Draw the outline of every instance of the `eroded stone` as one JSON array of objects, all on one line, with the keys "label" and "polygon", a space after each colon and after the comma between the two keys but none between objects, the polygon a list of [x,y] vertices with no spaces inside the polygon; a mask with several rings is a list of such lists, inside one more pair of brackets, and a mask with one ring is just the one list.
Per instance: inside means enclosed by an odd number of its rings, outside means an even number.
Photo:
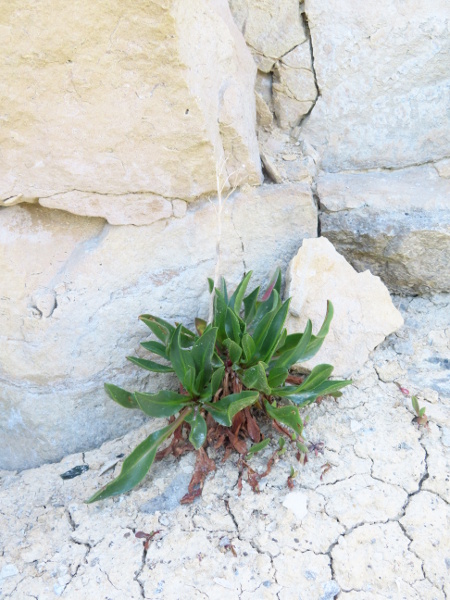
[{"label": "eroded stone", "polygon": [[335,366],[334,375],[347,377],[363,366],[371,351],[388,335],[403,325],[403,319],[393,304],[388,291],[382,282],[368,271],[358,274],[342,255],[338,253],[326,238],[321,237],[316,240],[305,240],[297,255],[291,262],[287,277],[287,295],[292,297],[287,325],[289,332],[304,330],[308,318],[312,320],[314,333],[318,331],[326,315],[327,300],[332,301],[334,308],[334,317],[328,334],[318,356],[301,365],[308,368],[320,363],[328,363]]}]

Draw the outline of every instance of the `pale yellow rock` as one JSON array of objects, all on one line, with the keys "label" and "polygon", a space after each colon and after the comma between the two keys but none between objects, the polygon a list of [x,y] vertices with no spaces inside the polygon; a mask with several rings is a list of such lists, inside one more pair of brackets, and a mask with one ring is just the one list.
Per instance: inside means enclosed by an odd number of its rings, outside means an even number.
[{"label": "pale yellow rock", "polygon": [[305,13],[308,19],[314,56],[314,66],[321,95],[301,133],[301,138],[309,141],[322,155],[323,170],[332,172],[397,167],[433,162],[448,157],[450,142],[449,99],[450,45],[449,24],[450,6],[447,0],[406,0],[401,3],[384,0],[365,2],[358,0],[305,0]]},{"label": "pale yellow rock", "polygon": [[446,178],[450,178],[450,159],[445,159],[435,163],[435,167],[440,177]]},{"label": "pale yellow rock", "polygon": [[[136,203],[136,221],[150,223],[168,209],[161,206],[161,198],[191,200],[216,189],[216,169],[219,164],[222,177],[233,186],[244,182],[258,184],[262,180],[255,130],[255,104],[253,90],[256,69],[250,53],[232,18],[226,0],[214,0],[206,4],[201,0],[159,0],[149,3],[144,0],[108,0],[103,3],[62,3],[56,7],[53,1],[12,0],[2,7],[0,18],[0,44],[4,58],[0,82],[2,158],[0,162],[0,199],[15,197],[36,198],[83,215],[105,216],[113,222],[133,223],[128,207],[121,222],[119,202]],[[130,193],[145,195],[145,209],[137,196]],[[70,192],[72,196],[55,196]]]},{"label": "pale yellow rock", "polygon": [[306,39],[298,0],[247,0],[229,0],[230,7],[236,23],[243,33],[246,41],[252,51],[259,70],[269,72],[278,59]]},{"label": "pale yellow rock", "polygon": [[44,207],[61,209],[78,215],[92,217],[101,216],[113,225],[148,225],[159,220],[171,217],[173,213],[171,201],[159,196],[151,194],[126,194],[118,196],[113,195],[109,196],[91,193],[84,193],[75,191],[40,199],[39,204]]},{"label": "pale yellow rock", "polygon": [[403,318],[393,304],[388,291],[380,279],[369,272],[357,273],[344,257],[338,253],[326,238],[321,237],[314,240],[305,240],[297,255],[291,262],[287,276],[287,286],[286,295],[292,297],[287,324],[289,333],[304,331],[308,317],[313,321],[313,334],[318,331],[326,313],[327,300],[332,301],[334,308],[334,316],[329,332],[321,349],[315,357],[301,366],[309,369],[316,364],[327,363],[334,365],[334,375],[347,377],[363,366],[371,351],[384,340],[386,336],[398,329],[403,323]]},{"label": "pale yellow rock", "polygon": [[289,129],[297,126],[302,118],[310,111],[314,104],[318,94],[315,82],[309,42],[305,41],[283,57],[274,69],[273,96],[274,109],[279,126],[283,129]]}]

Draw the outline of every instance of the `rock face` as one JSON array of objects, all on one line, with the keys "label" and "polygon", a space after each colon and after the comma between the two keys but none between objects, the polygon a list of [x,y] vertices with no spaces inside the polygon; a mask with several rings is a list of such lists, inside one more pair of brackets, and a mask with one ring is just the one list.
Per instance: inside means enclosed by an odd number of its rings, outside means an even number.
[{"label": "rock face", "polygon": [[269,0],[229,0],[230,8],[234,18],[252,52],[259,70],[266,73],[270,72],[278,59],[306,40],[306,34],[304,30],[299,4],[297,0],[280,0],[276,2]]},{"label": "rock face", "polygon": [[1,453],[0,468],[24,468],[59,458],[72,451],[86,449],[135,426],[141,418],[118,408],[103,393],[103,382],[110,381],[126,387],[155,389],[171,382],[150,376],[126,362],[125,357],[136,353],[149,331],[137,321],[138,314],[146,312],[190,324],[196,315],[206,316],[208,311],[207,277],[214,276],[216,261],[231,284],[236,284],[244,272],[253,268],[255,284],[266,279],[277,265],[285,269],[304,237],[317,236],[317,211],[309,187],[301,184],[248,188],[225,201],[219,257],[217,253],[217,202],[190,207],[184,218],[164,220],[142,227],[108,225],[101,219],[81,218],[65,212],[23,205],[0,210],[0,365]]},{"label": "rock face", "polygon": [[363,366],[372,350],[384,340],[386,336],[398,329],[403,323],[403,318],[393,304],[388,291],[378,277],[374,276],[368,271],[358,274],[348,262],[334,248],[326,238],[321,237],[315,240],[305,240],[301,248],[289,266],[286,295],[292,297],[287,325],[289,332],[303,331],[308,318],[312,319],[314,333],[318,331],[325,316],[327,299],[331,301],[334,307],[334,316],[329,333],[318,355],[300,366],[310,368],[316,364],[329,363],[335,367],[333,375],[348,377],[355,373]]},{"label": "rock face", "polygon": [[169,216],[171,199],[191,200],[217,189],[216,170],[232,185],[261,183],[261,170],[255,131],[254,83],[256,70],[250,53],[231,16],[226,0],[201,1],[161,0],[149,3],[142,0],[112,0],[99,4],[63,4],[56,9],[52,0],[42,0],[37,11],[34,2],[13,0],[2,10],[0,36],[3,58],[0,92],[4,117],[1,121],[2,157],[0,164],[0,201],[21,196],[26,200],[41,199],[41,204],[83,215],[104,217],[114,224],[151,224],[157,215]]},{"label": "rock face", "polygon": [[327,174],[317,178],[317,191],[323,211],[320,218],[322,235],[328,238],[358,271],[369,269],[380,277],[393,292],[422,294],[450,291],[450,203],[450,181],[439,177],[435,169],[431,167],[404,169],[399,172],[383,173]]},{"label": "rock face", "polygon": [[447,0],[431,0],[427,3],[417,0],[395,3],[387,1],[362,3],[357,0],[305,0],[305,10],[310,28],[314,58],[314,66],[321,95],[300,137],[309,141],[322,155],[322,167],[327,171],[392,167],[397,168],[447,158],[450,144],[450,128],[448,124],[448,114],[450,99],[450,38],[448,26],[450,15],[450,8]]},{"label": "rock face", "polygon": [[274,70],[273,94],[274,108],[280,128],[288,130],[298,125],[300,121],[313,107],[317,97],[317,89],[311,59],[310,43],[306,41],[282,57]]}]

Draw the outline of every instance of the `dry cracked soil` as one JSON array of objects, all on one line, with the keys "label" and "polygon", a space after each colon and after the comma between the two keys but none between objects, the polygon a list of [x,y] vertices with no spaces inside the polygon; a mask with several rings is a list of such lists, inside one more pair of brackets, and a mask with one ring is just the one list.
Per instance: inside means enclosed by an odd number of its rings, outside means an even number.
[{"label": "dry cracked soil", "polygon": [[[0,599],[76,600],[191,599],[367,600],[396,599],[443,600],[450,596],[449,500],[450,410],[449,348],[450,344],[450,297],[441,295],[430,298],[393,298],[405,317],[405,326],[380,345],[339,401],[327,400],[310,408],[305,434],[309,442],[316,444],[304,466],[299,465],[293,447],[277,458],[270,474],[260,481],[260,493],[255,493],[244,479],[240,495],[235,456],[222,465],[206,481],[202,497],[190,505],[180,505],[192,472],[195,455],[186,453],[179,461],[169,457],[156,464],[141,486],[129,494],[88,506],[83,501],[118,472],[122,458],[143,438],[159,426],[155,421],[94,451],[66,457],[62,462],[18,473],[0,471]],[[417,395],[429,418],[428,428],[416,424],[410,400],[398,385]],[[276,440],[251,462],[262,473],[276,446]],[[78,477],[65,481],[59,476],[73,467],[89,465]],[[291,490],[286,483],[292,466],[298,473]],[[135,537],[138,532],[149,534],[148,549],[144,545],[147,538]]]}]

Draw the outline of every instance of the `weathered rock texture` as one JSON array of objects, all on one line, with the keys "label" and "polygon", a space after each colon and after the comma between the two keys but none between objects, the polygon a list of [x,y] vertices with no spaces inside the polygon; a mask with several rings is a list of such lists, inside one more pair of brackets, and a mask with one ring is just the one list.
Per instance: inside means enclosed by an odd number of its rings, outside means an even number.
[{"label": "weathered rock texture", "polygon": [[327,174],[317,177],[317,192],[322,210],[320,219],[322,235],[327,237],[358,271],[370,269],[372,273],[379,275],[392,291],[423,294],[450,290],[450,181],[439,177],[433,167],[419,167],[388,173]]},{"label": "weathered rock texture", "polygon": [[0,201],[21,196],[26,200],[39,199],[43,205],[83,215],[105,217],[110,223],[147,224],[171,213],[170,199],[192,200],[217,188],[216,175],[227,178],[231,185],[260,183],[261,173],[255,130],[254,85],[256,69],[249,51],[231,16],[226,0],[203,1],[161,0],[149,3],[142,0],[109,0],[105,3],[60,4],[56,10],[52,0],[42,0],[38,7],[34,2],[13,0],[2,8],[0,34],[2,53],[0,92],[2,98],[0,182]]},{"label": "weathered rock texture", "polygon": [[[398,600],[444,600],[450,593],[448,575],[449,521],[447,476],[450,465],[450,394],[428,392],[420,401],[432,418],[428,429],[415,425],[409,399],[404,397],[396,385],[381,381],[371,361],[337,402],[329,400],[309,408],[305,435],[310,442],[323,441],[323,454],[311,452],[304,468],[296,461],[296,448],[286,444],[287,450],[275,463],[270,474],[261,480],[261,494],[254,494],[245,480],[239,496],[236,457],[218,466],[217,472],[206,481],[202,498],[188,507],[178,505],[179,491],[184,493],[195,461],[193,453],[155,463],[142,485],[128,495],[87,506],[83,501],[118,473],[119,466],[103,471],[160,425],[150,422],[121,439],[106,443],[100,449],[67,457],[61,463],[19,473],[0,472],[0,595],[5,599],[20,600],[30,597],[70,600],[100,599],[123,600],[160,599],[263,600],[303,598],[314,600]],[[429,372],[430,322],[443,326],[450,350],[449,297],[402,299],[401,309],[410,328],[411,355],[398,348],[398,334],[390,337],[373,355],[373,362],[380,364],[390,357],[409,371],[396,380],[413,393],[421,389],[411,384],[409,370]],[[250,463],[262,473],[277,445],[276,440]],[[75,479],[63,481],[59,475],[77,465],[89,465],[89,470]],[[146,552],[136,532],[155,533]],[[298,472],[292,491],[285,485],[292,465]],[[442,364],[428,380],[431,386],[447,372]]]},{"label": "weathered rock texture", "polygon": [[217,200],[191,207],[183,219],[163,220],[148,226],[110,226],[100,219],[85,219],[65,212],[21,205],[0,210],[0,243],[3,250],[0,256],[0,405],[1,409],[0,436],[2,440],[1,468],[24,468],[60,458],[69,452],[89,447],[135,426],[139,417],[133,418],[116,408],[103,392],[103,382],[110,380],[118,385],[156,388],[163,383],[126,362],[125,357],[136,352],[148,331],[136,318],[146,312],[190,324],[196,315],[208,316],[207,277],[213,277],[217,259],[231,284],[236,284],[244,271],[254,270],[255,285],[268,277],[277,265],[285,268],[304,238],[317,235],[317,210],[308,186],[293,184],[247,189],[230,197],[225,203],[222,216],[222,238],[218,240]]},{"label": "weathered rock texture", "polygon": [[322,237],[314,240],[305,240],[296,257],[292,260],[287,277],[287,296],[292,297],[287,324],[288,331],[292,333],[304,330],[308,317],[312,321],[314,334],[318,331],[326,315],[327,300],[331,301],[334,307],[334,314],[329,333],[318,355],[309,361],[302,363],[302,367],[311,368],[317,364],[326,363],[335,366],[334,375],[347,377],[357,372],[367,360],[370,352],[390,334],[398,329],[404,323],[401,315],[394,306],[387,289],[378,277],[374,276],[368,271],[357,273],[344,257],[338,253],[326,238]]},{"label": "weathered rock texture", "polygon": [[334,172],[351,169],[396,168],[448,158],[450,143],[450,130],[448,113],[450,105],[450,6],[446,0],[408,0],[402,4],[388,1],[362,3],[357,0],[305,0],[305,10],[310,28],[314,59],[314,67],[320,94],[314,109],[300,134],[321,152],[323,170]]}]

